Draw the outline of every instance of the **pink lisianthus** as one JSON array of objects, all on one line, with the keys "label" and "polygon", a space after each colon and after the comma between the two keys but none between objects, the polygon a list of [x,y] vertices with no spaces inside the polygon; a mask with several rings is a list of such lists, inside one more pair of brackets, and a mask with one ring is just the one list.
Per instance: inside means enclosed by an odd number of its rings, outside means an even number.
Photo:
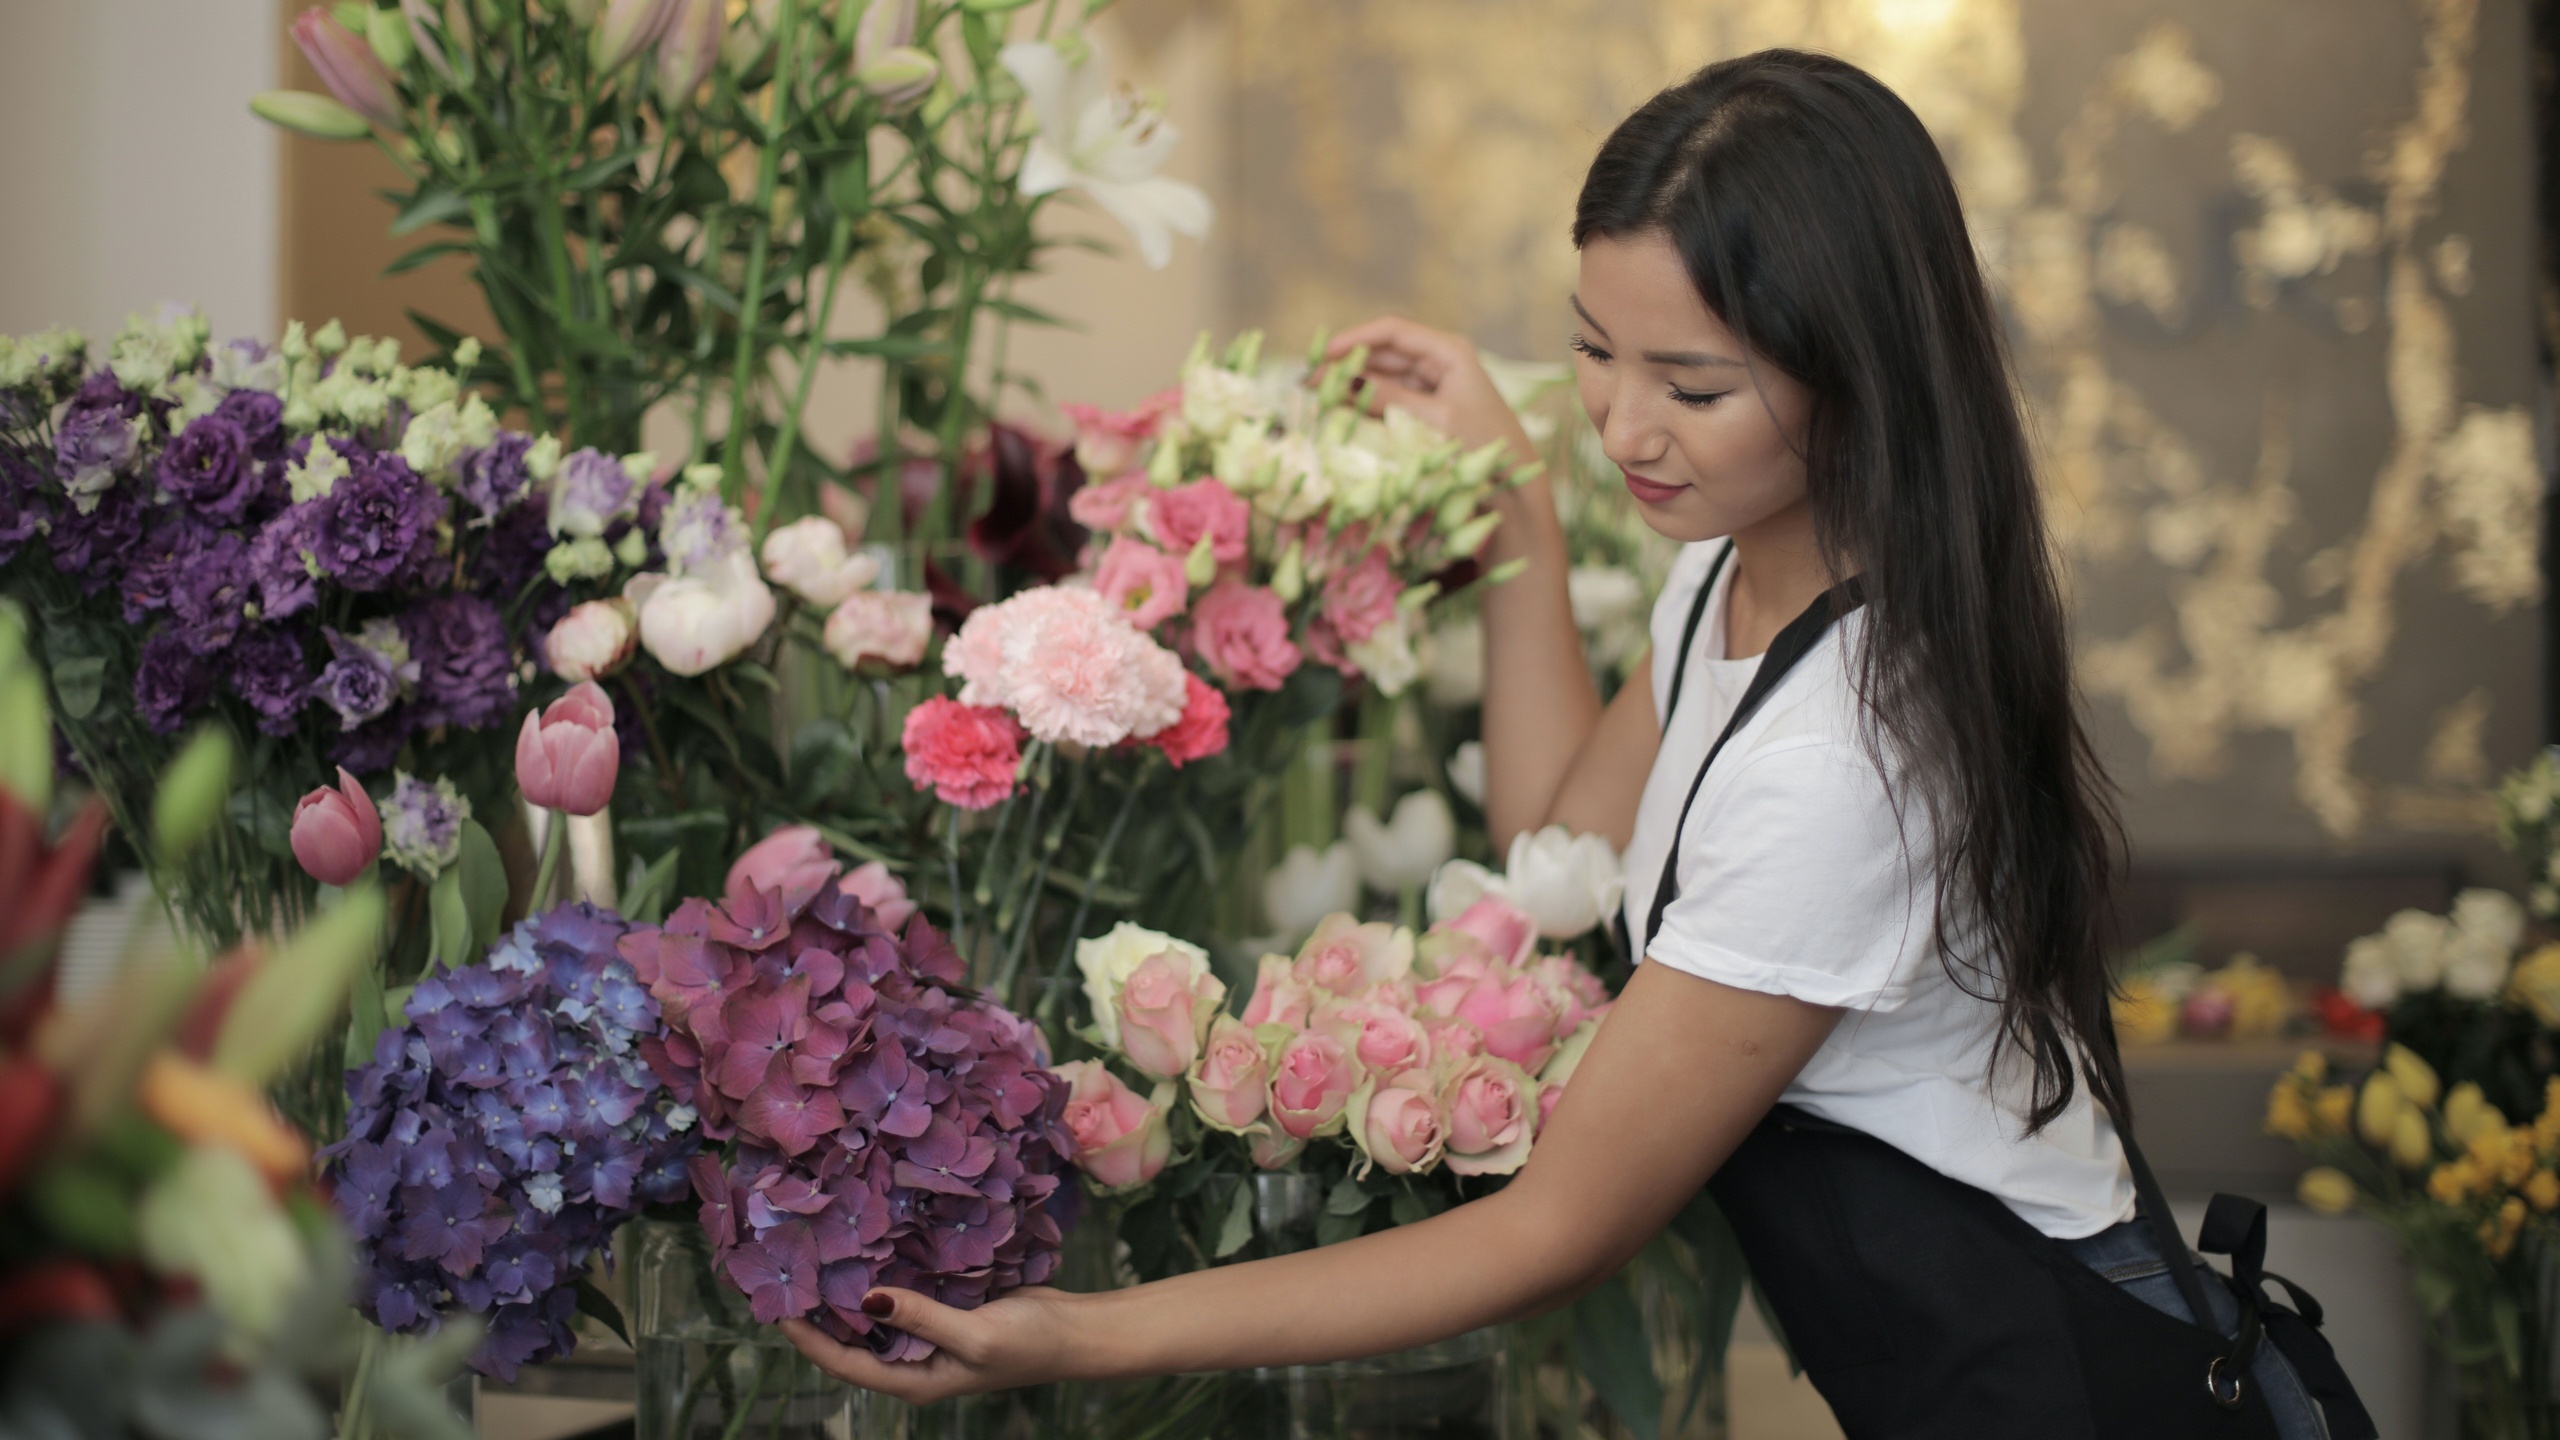
[{"label": "pink lisianthus", "polygon": [[727,874],[723,892],[732,909],[752,903],[753,890],[779,891],[785,910],[799,910],[837,875],[838,864],[832,848],[812,825],[779,827],[740,855]]},{"label": "pink lisianthus", "polygon": [[1191,644],[1200,657],[1224,683],[1242,689],[1277,690],[1303,661],[1298,648],[1290,639],[1289,624],[1282,601],[1275,592],[1230,578],[1219,581],[1192,608]]},{"label": "pink lisianthus", "polygon": [[1210,1127],[1239,1134],[1262,1118],[1267,1108],[1268,1055],[1252,1027],[1222,1014],[1213,1017],[1206,1044],[1186,1083],[1196,1112]]},{"label": "pink lisianthus", "polygon": [[918,908],[901,881],[878,860],[857,867],[845,874],[838,886],[839,892],[856,898],[873,911],[882,927],[892,934],[900,932]]},{"label": "pink lisianthus", "polygon": [[1148,503],[1147,526],[1167,551],[1185,556],[1207,535],[1213,557],[1221,565],[1240,563],[1247,558],[1251,512],[1248,504],[1217,480],[1209,477],[1155,493]]},{"label": "pink lisianthus", "polygon": [[908,591],[857,590],[846,597],[829,615],[822,630],[823,645],[840,664],[850,670],[874,661],[896,669],[908,669],[921,662],[933,633],[930,595]]},{"label": "pink lisianthus", "polygon": [[1265,955],[1260,959],[1255,989],[1242,1016],[1243,1023],[1251,1028],[1271,1023],[1298,1027],[1306,1022],[1312,1010],[1313,994],[1304,983],[1294,978],[1293,963],[1287,956]]},{"label": "pink lisianthus", "polygon": [[1364,1089],[1353,1101],[1352,1137],[1360,1149],[1377,1167],[1397,1176],[1429,1168],[1442,1157],[1448,1129],[1439,1099],[1424,1076],[1414,1075],[1388,1085]]},{"label": "pink lisianthus", "polygon": [[1142,471],[1080,488],[1068,498],[1068,514],[1078,524],[1098,533],[1118,532],[1131,524],[1131,512],[1155,489]]},{"label": "pink lisianthus", "polygon": [[1069,742],[1099,749],[1131,736],[1150,735],[1179,720],[1187,693],[1180,659],[1119,617],[1106,597],[1087,589],[1043,585],[973,611],[943,655],[946,672],[963,681],[962,703],[1010,709],[1031,736],[1051,744]]},{"label": "pink lisianthus", "polygon": [[1310,987],[1344,997],[1360,994],[1378,982],[1402,979],[1410,973],[1414,954],[1412,932],[1383,922],[1362,923],[1348,914],[1337,913],[1323,918],[1302,946],[1293,968],[1293,977]]},{"label": "pink lisianthus", "polygon": [[1139,964],[1120,987],[1117,1003],[1118,1033],[1121,1050],[1138,1070],[1160,1080],[1185,1076],[1199,1056],[1211,1022],[1223,1005],[1226,993],[1223,983],[1201,966],[1186,963],[1187,957],[1167,951],[1150,957]]},{"label": "pink lisianthus", "polygon": [[941,800],[963,809],[986,809],[1010,797],[1016,788],[1024,732],[1003,710],[967,705],[942,697],[933,697],[908,714],[902,733],[906,775],[917,788],[932,788]]},{"label": "pink lisianthus", "polygon": [[[1539,935],[1534,917],[1502,896],[1488,892],[1477,899],[1458,915],[1444,923],[1444,928],[1473,936],[1482,941],[1493,954],[1514,965],[1525,963]],[[1574,963],[1567,957],[1554,957],[1571,967]]]},{"label": "pink lisianthus", "polygon": [[1170,1085],[1159,1086],[1153,1097],[1142,1097],[1097,1061],[1077,1061],[1054,1066],[1052,1072],[1070,1084],[1063,1119],[1077,1146],[1076,1165],[1105,1188],[1128,1189],[1153,1181],[1169,1159],[1172,1141],[1168,1121],[1172,1093]]},{"label": "pink lisianthus", "polygon": [[1537,1085],[1521,1067],[1497,1057],[1483,1055],[1450,1069],[1438,1095],[1448,1117],[1447,1168],[1461,1175],[1510,1174],[1524,1162],[1533,1143],[1538,1106]]},{"label": "pink lisianthus", "polygon": [[1080,466],[1089,477],[1116,476],[1136,464],[1143,444],[1156,435],[1164,415],[1181,404],[1181,390],[1177,387],[1150,396],[1128,412],[1111,412],[1091,404],[1069,403],[1059,407],[1076,429],[1075,454]]},{"label": "pink lisianthus", "polygon": [[1143,743],[1158,748],[1177,769],[1188,763],[1224,752],[1229,743],[1230,706],[1222,692],[1186,672],[1187,700],[1181,717],[1173,724],[1143,739]]},{"label": "pink lisianthus", "polygon": [[1353,565],[1333,571],[1324,582],[1320,608],[1334,635],[1346,646],[1364,641],[1393,617],[1400,590],[1384,546],[1373,546]]},{"label": "pink lisianthus", "polygon": [[1342,1128],[1344,1109],[1362,1074],[1357,1060],[1342,1040],[1328,1033],[1304,1031],[1288,1039],[1278,1051],[1272,1071],[1270,1105],[1272,1117],[1285,1134],[1300,1140],[1336,1133]]},{"label": "pink lisianthus", "polygon": [[1094,573],[1094,586],[1136,629],[1149,630],[1182,613],[1189,594],[1182,559],[1132,536],[1113,537]]}]

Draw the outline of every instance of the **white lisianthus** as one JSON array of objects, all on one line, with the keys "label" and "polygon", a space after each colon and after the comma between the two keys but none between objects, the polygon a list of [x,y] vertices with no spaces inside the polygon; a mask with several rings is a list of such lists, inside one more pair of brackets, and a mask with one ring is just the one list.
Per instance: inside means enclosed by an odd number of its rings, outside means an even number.
[{"label": "white lisianthus", "polygon": [[854,592],[868,587],[879,576],[879,559],[867,553],[847,553],[842,526],[822,515],[811,515],[769,532],[760,551],[767,579],[786,588],[814,607],[833,609]]},{"label": "white lisianthus", "polygon": [[1434,790],[1424,789],[1409,793],[1396,804],[1388,821],[1382,823],[1365,807],[1354,808],[1343,820],[1343,831],[1359,860],[1362,878],[1371,888],[1389,895],[1424,886],[1440,866],[1450,859],[1455,846],[1455,823],[1445,801]]},{"label": "white lisianthus", "polygon": [[1245,439],[1258,438],[1258,423],[1269,418],[1263,389],[1254,378],[1204,359],[1187,366],[1181,379],[1181,419],[1186,428],[1197,435],[1218,437],[1220,445],[1237,442],[1240,426]]},{"label": "white lisianthus", "polygon": [[1395,697],[1411,684],[1421,673],[1421,663],[1415,652],[1410,633],[1413,622],[1409,614],[1400,606],[1393,619],[1377,626],[1365,639],[1344,646],[1343,653],[1384,696]]},{"label": "white lisianthus", "polygon": [[2403,992],[2433,989],[2442,982],[2446,943],[2452,927],[2444,916],[2406,908],[2389,917],[2380,936],[2388,947]]},{"label": "white lisianthus", "polygon": [[2383,1009],[2397,1001],[2401,990],[2399,971],[2389,944],[2379,935],[2368,935],[2350,942],[2347,948],[2340,983],[2341,990],[2359,1006],[2369,1010]]},{"label": "white lisianthus", "polygon": [[450,481],[452,465],[463,452],[464,446],[457,406],[448,401],[416,413],[406,426],[401,443],[401,456],[418,475],[440,485]]},{"label": "white lisianthus", "polygon": [[1307,844],[1293,845],[1279,863],[1264,875],[1261,892],[1267,919],[1278,933],[1294,938],[1309,933],[1326,915],[1353,910],[1359,899],[1360,871],[1358,857],[1348,841],[1338,841],[1320,852]]},{"label": "white lisianthus", "polygon": [[670,672],[685,676],[699,675],[738,656],[755,643],[773,619],[776,607],[771,591],[757,573],[753,560],[742,550],[732,550],[697,570],[675,577],[653,574],[637,577],[625,588],[625,598],[637,606],[641,644]]},{"label": "white lisianthus", "polygon": [[1194,977],[1211,973],[1207,952],[1198,946],[1123,920],[1102,936],[1077,941],[1076,960],[1099,1038],[1106,1049],[1119,1049],[1119,996],[1130,975],[1149,959],[1169,954]]},{"label": "white lisianthus", "polygon": [[326,436],[314,436],[303,459],[287,463],[286,475],[290,497],[296,503],[324,497],[331,493],[337,480],[345,478],[351,471],[348,462],[331,447]]},{"label": "white lisianthus", "polygon": [[1590,834],[1575,835],[1559,824],[1515,835],[1507,859],[1505,876],[1511,901],[1536,919],[1541,934],[1552,939],[1567,939],[1588,932],[1616,909],[1623,895],[1624,881],[1620,860],[1605,838]]},{"label": "white lisianthus", "polygon": [[1021,166],[1020,189],[1026,197],[1072,188],[1081,189],[1130,232],[1147,267],[1160,270],[1170,261],[1173,231],[1197,238],[1206,234],[1214,213],[1207,197],[1196,187],[1158,175],[1180,135],[1158,106],[1110,84],[1101,47],[1088,35],[1077,35],[1067,43],[1079,53],[1072,61],[1060,46],[1041,41],[1016,42],[1003,47],[998,60],[1021,85],[1041,126]]}]

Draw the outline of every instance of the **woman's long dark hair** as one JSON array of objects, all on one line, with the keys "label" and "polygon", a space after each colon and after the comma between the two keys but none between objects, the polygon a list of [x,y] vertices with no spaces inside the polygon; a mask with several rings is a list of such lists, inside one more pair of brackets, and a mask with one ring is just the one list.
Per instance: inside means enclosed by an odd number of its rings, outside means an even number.
[{"label": "woman's long dark hair", "polygon": [[1928,809],[1938,849],[1934,940],[1953,980],[1999,1005],[1998,1057],[2014,1046],[2034,1067],[2028,1125],[2039,1130],[2066,1110],[2081,1072],[2113,1115],[2129,1117],[2110,1019],[2111,895],[2123,848],[2110,790],[2077,715],[2063,609],[2003,336],[1948,171],[1920,119],[1876,79],[1839,59],[1775,49],[1717,63],[1650,100],[1612,132],[1591,167],[1576,208],[1574,242],[1660,233],[1676,248],[1705,303],[1756,352],[1806,385],[1814,397],[1805,457],[1815,533],[1834,573],[1860,572],[1869,616],[1853,677],[1876,738],[1897,753]]}]

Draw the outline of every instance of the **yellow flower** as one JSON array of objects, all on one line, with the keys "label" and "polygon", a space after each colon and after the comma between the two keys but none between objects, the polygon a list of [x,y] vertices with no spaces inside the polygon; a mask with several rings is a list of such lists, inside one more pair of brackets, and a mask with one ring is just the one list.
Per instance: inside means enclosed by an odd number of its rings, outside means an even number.
[{"label": "yellow flower", "polygon": [[2492,1258],[2503,1260],[2510,1251],[2521,1229],[2525,1216],[2525,1204],[2521,1199],[2511,1196],[2503,1203],[2494,1222],[2483,1222],[2483,1240]]},{"label": "yellow flower", "polygon": [[2313,1105],[2319,1128],[2325,1134],[2344,1134],[2348,1129],[2353,1116],[2356,1093],[2351,1087],[2341,1085],[2323,1087]]},{"label": "yellow flower", "polygon": [[2112,1000],[2113,1019],[2118,1033],[2126,1043],[2157,1045],[2175,1037],[2179,1008],[2148,978],[2139,977],[2126,983],[2123,992]]},{"label": "yellow flower", "polygon": [[2511,998],[2526,1006],[2545,1027],[2560,1027],[2560,943],[2540,947],[2515,963],[2509,979],[2508,992]]},{"label": "yellow flower", "polygon": [[2252,954],[2236,954],[2225,968],[2209,978],[2229,995],[2234,1005],[2230,1036],[2235,1039],[2267,1038],[2281,1034],[2293,1011],[2293,996],[2282,974],[2265,966]]},{"label": "yellow flower", "polygon": [[2469,1193],[2476,1172],[2469,1160],[2458,1160],[2438,1166],[2428,1178],[2426,1189],[2430,1197],[2447,1206],[2460,1206]]},{"label": "yellow flower", "polygon": [[2420,1057],[2402,1045],[2395,1043],[2387,1048],[2383,1058],[2384,1067],[2391,1075],[2407,1099],[2421,1108],[2431,1108],[2436,1104],[2442,1085],[2435,1071]]},{"label": "yellow flower", "polygon": [[2378,1069],[2368,1077],[2361,1090],[2356,1109],[2357,1131],[2367,1143],[2379,1147],[2390,1144],[2398,1116],[2407,1106],[2406,1098],[2392,1074]]},{"label": "yellow flower", "polygon": [[2309,1208],[2319,1213],[2335,1215],[2347,1213],[2353,1207],[2356,1197],[2354,1184],[2346,1174],[2332,1167],[2320,1166],[2306,1171],[2298,1181],[2297,1197]]},{"label": "yellow flower", "polygon": [[2434,1156],[2434,1145],[2426,1117],[2413,1107],[2403,1107],[2396,1116],[2389,1146],[2392,1157],[2402,1168],[2414,1170],[2426,1166]]},{"label": "yellow flower", "polygon": [[2289,1075],[2279,1079],[2270,1091],[2264,1127],[2268,1133],[2286,1139],[2298,1141],[2308,1138],[2313,1128],[2313,1114],[2302,1093],[2302,1086],[2294,1076]]},{"label": "yellow flower", "polygon": [[2292,1070],[2293,1074],[2316,1085],[2326,1079],[2328,1071],[2327,1058],[2323,1052],[2316,1050],[2304,1050],[2297,1058]]},{"label": "yellow flower", "polygon": [[2480,1086],[2474,1082],[2466,1081],[2454,1086],[2445,1098],[2444,1115],[2447,1130],[2458,1140],[2466,1143],[2483,1134],[2503,1134],[2507,1128],[2504,1114],[2487,1101]]},{"label": "yellow flower", "polygon": [[2560,1176],[2548,1169],[2537,1169],[2522,1186],[2524,1195],[2535,1209],[2547,1212],[2560,1206]]}]

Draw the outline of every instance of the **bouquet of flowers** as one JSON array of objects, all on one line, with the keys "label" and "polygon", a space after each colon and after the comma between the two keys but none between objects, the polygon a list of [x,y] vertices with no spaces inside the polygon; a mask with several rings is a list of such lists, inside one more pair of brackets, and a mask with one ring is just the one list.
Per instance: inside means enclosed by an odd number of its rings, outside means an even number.
[{"label": "bouquet of flowers", "polygon": [[963,988],[963,962],[882,871],[867,866],[845,876],[813,836],[786,833],[744,857],[722,902],[686,901],[663,927],[633,930],[619,949],[665,1011],[667,1031],[639,1048],[678,1100],[698,1111],[702,1138],[721,1147],[694,1156],[690,1172],[716,1265],[764,1323],[805,1316],[848,1344],[858,1337],[886,1358],[922,1358],[930,1344],[877,1326],[859,1307],[865,1291],[882,1284],[914,1289],[965,1309],[1050,1277],[1074,1194],[1060,1183],[1074,1144],[1061,1118],[1066,1090],[1042,1068],[1046,1048],[1031,1025]]},{"label": "bouquet of flowers", "polygon": [[203,318],[190,312],[129,325],[94,370],[78,337],[58,332],[0,341],[0,570],[30,600],[64,735],[131,835],[138,802],[184,728],[210,722],[257,741],[231,824],[200,850],[177,897],[194,925],[221,942],[301,914],[313,893],[287,861],[294,794],[336,764],[366,781],[399,767],[446,780],[455,805],[503,785],[503,743],[530,655],[525,641],[550,619],[546,562],[553,543],[542,482],[585,458],[499,428],[491,409],[445,370],[399,365],[396,344],[293,325],[274,349],[250,340],[210,347]]},{"label": "bouquet of flowers", "polygon": [[2530,764],[2506,776],[2497,790],[2499,835],[2506,848],[2522,862],[2530,882],[2528,901],[2533,915],[2544,920],[2560,918],[2560,845],[2554,842],[2560,839],[2560,749],[2547,749]]},{"label": "bouquet of flowers", "polygon": [[684,1194],[694,1113],[671,1101],[639,1050],[663,1031],[657,1003],[616,950],[629,924],[589,905],[575,903],[523,921],[478,964],[437,972],[412,987],[403,1008],[407,1024],[379,1032],[369,1062],[348,1072],[347,1136],[326,1152],[341,1214],[359,1241],[358,1309],[388,1333],[431,1331],[457,1308],[486,1317],[489,1326],[468,1362],[481,1373],[512,1381],[520,1366],[567,1352],[591,1261],[609,1249],[612,1232],[646,1207]]},{"label": "bouquet of flowers", "polygon": [[1338,914],[1320,923],[1295,956],[1266,955],[1241,1015],[1228,1014],[1226,989],[1198,947],[1129,923],[1077,947],[1098,1057],[1057,1067],[1071,1087],[1064,1117],[1077,1142],[1077,1164],[1096,1187],[1119,1198],[1133,1266],[1146,1277],[1243,1255],[1256,1238],[1251,1187],[1236,1182],[1257,1171],[1293,1170],[1318,1176],[1328,1195],[1313,1238],[1320,1244],[1427,1217],[1464,1197],[1466,1183],[1511,1174],[1523,1163],[1611,1002],[1604,985],[1566,955],[1536,956],[1537,922],[1499,895],[1487,894],[1424,933]]},{"label": "bouquet of flowers", "polygon": [[2507,1113],[2525,1113],[2537,1106],[2546,1081],[2560,1072],[2560,1054],[2553,1045],[2554,1021],[2560,1021],[2560,947],[2528,951],[2528,923],[2524,907],[2504,892],[2477,887],[2459,892],[2448,915],[2408,909],[2392,915],[2380,931],[2349,943],[2338,983],[2342,996],[2362,1013],[2375,1014],[2383,1037],[2425,1059],[2452,1083],[2473,1082]]}]

